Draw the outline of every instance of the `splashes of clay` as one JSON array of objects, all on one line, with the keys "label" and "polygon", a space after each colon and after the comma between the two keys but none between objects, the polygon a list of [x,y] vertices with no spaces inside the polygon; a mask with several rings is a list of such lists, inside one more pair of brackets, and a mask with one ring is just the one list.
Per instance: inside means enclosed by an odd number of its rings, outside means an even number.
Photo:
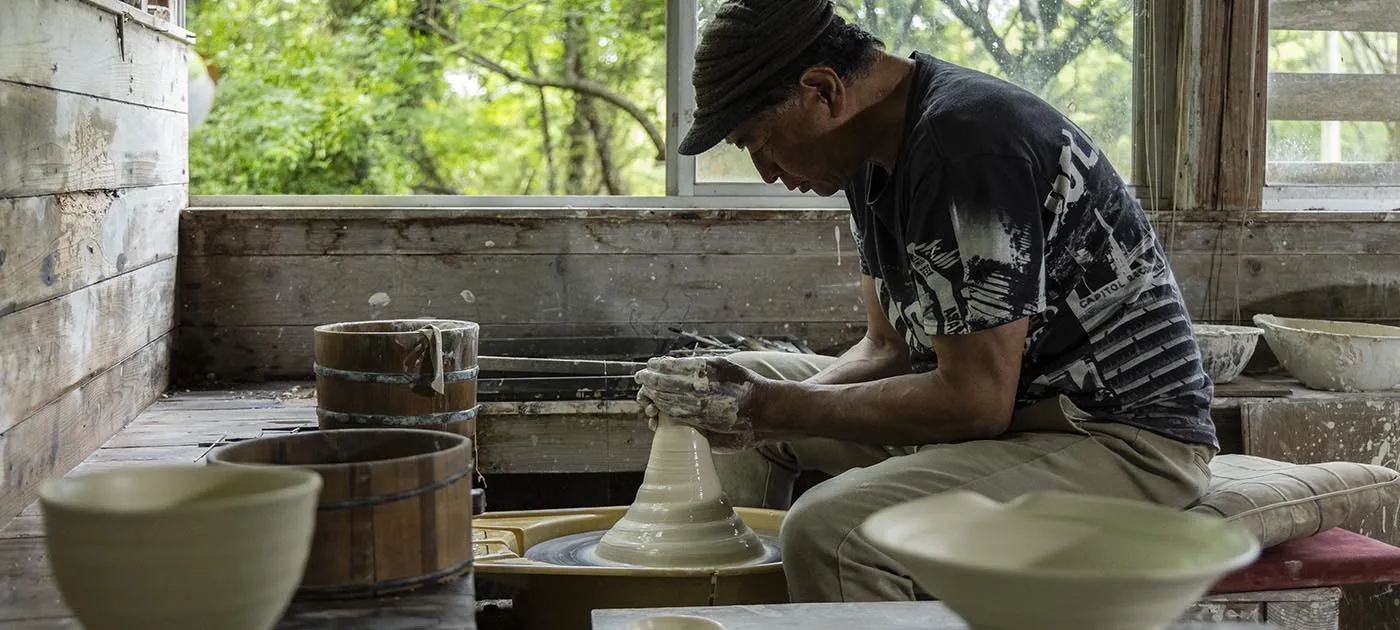
[{"label": "splashes of clay", "polygon": [[369,305],[373,307],[383,307],[389,305],[391,301],[390,296],[386,293],[382,292],[378,292],[371,295],[368,300]]},{"label": "splashes of clay", "polygon": [[459,294],[464,301],[469,304],[476,302],[476,297],[472,291],[464,289]]}]

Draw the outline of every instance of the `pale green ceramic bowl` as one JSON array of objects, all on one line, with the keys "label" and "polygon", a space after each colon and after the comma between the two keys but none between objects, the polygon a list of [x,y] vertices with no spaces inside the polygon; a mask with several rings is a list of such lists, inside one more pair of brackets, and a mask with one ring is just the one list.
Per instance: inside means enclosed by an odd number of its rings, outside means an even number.
[{"label": "pale green ceramic bowl", "polygon": [[1193,514],[1148,503],[1058,492],[1033,493],[1003,504],[975,493],[955,490],[887,508],[871,516],[861,527],[862,534],[876,547],[902,564],[922,588],[949,607],[975,630],[1009,630],[1059,628],[1082,630],[1155,630],[1169,625],[1226,573],[1253,563],[1261,550],[1256,539],[1243,529],[1216,517]]},{"label": "pale green ceramic bowl", "polygon": [[49,560],[63,598],[87,630],[267,630],[273,627],[288,606],[303,575],[314,529],[316,505],[322,481],[316,472],[294,468],[242,468],[183,465],[179,466],[136,466],[49,480],[39,487]]}]

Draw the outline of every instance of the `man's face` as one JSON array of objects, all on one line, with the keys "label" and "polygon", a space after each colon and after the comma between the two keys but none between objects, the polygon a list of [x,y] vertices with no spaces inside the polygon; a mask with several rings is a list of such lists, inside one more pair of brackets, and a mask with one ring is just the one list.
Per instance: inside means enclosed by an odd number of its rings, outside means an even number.
[{"label": "man's face", "polygon": [[829,196],[843,190],[864,159],[856,149],[839,140],[833,132],[849,118],[843,110],[844,98],[831,99],[830,85],[818,90],[804,84],[788,102],[755,114],[737,128],[726,140],[749,153],[753,164],[766,184],[780,182],[790,190],[811,191],[823,196]]}]

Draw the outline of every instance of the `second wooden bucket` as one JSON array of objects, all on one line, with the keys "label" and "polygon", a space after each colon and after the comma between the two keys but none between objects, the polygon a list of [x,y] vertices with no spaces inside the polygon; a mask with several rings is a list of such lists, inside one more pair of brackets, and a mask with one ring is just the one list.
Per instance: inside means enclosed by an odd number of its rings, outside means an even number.
[{"label": "second wooden bucket", "polygon": [[472,322],[451,320],[405,319],[328,324],[314,328],[314,346],[318,425],[323,429],[386,427],[442,430],[474,438],[477,412],[478,350],[479,325]]},{"label": "second wooden bucket", "polygon": [[254,439],[219,448],[208,454],[210,465],[274,465],[304,467],[319,473],[323,480],[310,554],[297,595],[307,599],[367,597],[407,590],[457,577],[471,570],[472,470],[471,441],[463,436],[437,431],[406,429],[357,429],[318,431]]}]

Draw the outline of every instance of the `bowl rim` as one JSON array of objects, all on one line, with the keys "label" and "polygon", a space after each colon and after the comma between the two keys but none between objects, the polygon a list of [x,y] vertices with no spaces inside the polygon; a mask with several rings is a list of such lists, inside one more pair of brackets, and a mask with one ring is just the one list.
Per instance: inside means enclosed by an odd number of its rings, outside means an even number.
[{"label": "bowl rim", "polygon": [[696,614],[658,614],[639,617],[627,622],[626,628],[630,628],[635,625],[643,622],[659,620],[693,622],[698,621],[702,622],[705,627],[715,630],[723,630],[724,626],[719,621]]},{"label": "bowl rim", "polygon": [[1203,331],[1207,336],[1259,336],[1265,331],[1260,327],[1228,324],[1200,323],[1192,323],[1193,333],[1199,337]]},{"label": "bowl rim", "polygon": [[[1019,569],[1014,572],[1018,577],[1057,579],[1063,581],[1096,582],[1143,578],[1163,580],[1203,579],[1236,570],[1254,562],[1262,551],[1258,538],[1231,521],[1183,510],[1175,510],[1181,518],[1208,525],[1221,536],[1233,538],[1244,547],[1231,556],[1195,567],[1180,569],[1061,569],[1038,567]],[[1032,500],[1071,500],[1083,503],[1097,503],[1140,511],[1151,510],[1159,513],[1164,506],[1129,499],[1052,490],[1027,493],[1011,501],[1001,502],[988,500],[1004,509]],[[894,541],[886,532],[891,530],[879,527],[881,521],[899,512],[916,509],[919,504],[938,502],[944,492],[887,507],[872,514],[860,527],[863,536],[880,546],[891,546]],[[1013,572],[912,550],[906,548],[905,552],[946,567],[973,573],[1004,576]]]},{"label": "bowl rim", "polygon": [[[318,496],[323,483],[320,475],[311,470],[293,467],[241,468],[230,467],[225,468],[192,464],[137,464],[69,476],[57,477],[43,481],[37,490],[42,507],[59,508],[65,511],[96,516],[163,516],[201,513],[282,502],[303,494]],[[179,473],[228,477],[255,475],[286,478],[290,483],[283,487],[251,494],[176,505],[157,509],[114,509],[71,500],[58,494],[60,488],[82,483],[86,480],[115,475],[147,475]]]},{"label": "bowl rim", "polygon": [[[1354,322],[1313,318],[1297,318],[1261,313],[1253,316],[1252,320],[1262,328],[1281,330],[1298,333],[1352,339],[1400,340],[1400,327],[1390,326],[1368,322]],[[1339,333],[1335,332],[1303,328],[1283,322],[1312,322],[1346,324],[1360,324],[1390,329],[1396,329],[1396,333],[1391,335]]]}]

